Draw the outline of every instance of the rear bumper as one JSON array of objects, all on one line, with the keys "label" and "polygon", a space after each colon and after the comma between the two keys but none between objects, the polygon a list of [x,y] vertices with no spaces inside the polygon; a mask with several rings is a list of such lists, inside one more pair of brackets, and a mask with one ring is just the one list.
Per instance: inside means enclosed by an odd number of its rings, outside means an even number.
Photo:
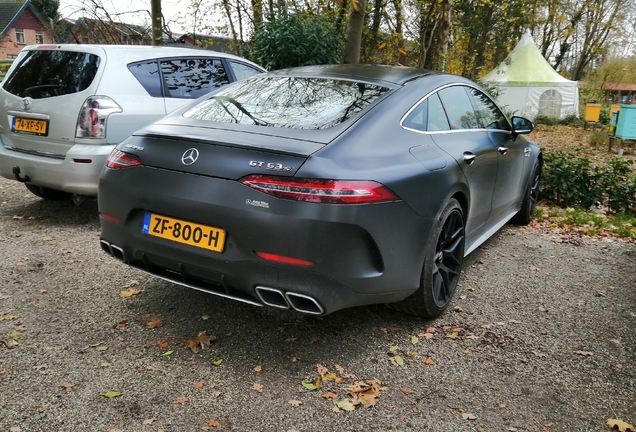
[{"label": "rear bumper", "polygon": [[[423,245],[432,221],[421,217],[403,202],[366,205],[328,205],[280,200],[251,189],[237,182],[143,167],[118,170],[105,170],[101,177],[98,198],[101,220],[103,249],[127,264],[167,280],[196,289],[250,303],[293,308],[303,312],[321,314],[352,306],[397,301],[407,297],[419,287],[423,257]],[[143,234],[141,229],[146,211],[225,229],[227,233],[225,249],[219,253]],[[257,256],[257,251],[301,259],[314,264],[306,267],[268,261]],[[268,208],[247,204],[255,201],[268,204]],[[126,188],[117,187],[126,183]]]},{"label": "rear bumper", "polygon": [[15,179],[12,167],[19,166],[21,178],[28,176],[31,184],[80,195],[93,196],[97,194],[99,176],[106,160],[115,145],[75,145],[71,147],[64,157],[52,157],[16,150],[0,145],[0,175],[10,179]]}]

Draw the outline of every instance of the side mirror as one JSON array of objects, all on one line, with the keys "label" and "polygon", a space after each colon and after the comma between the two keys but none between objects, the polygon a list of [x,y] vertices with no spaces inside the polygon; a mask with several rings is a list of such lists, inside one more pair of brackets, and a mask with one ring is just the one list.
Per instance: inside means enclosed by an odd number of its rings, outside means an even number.
[{"label": "side mirror", "polygon": [[518,135],[521,134],[527,134],[531,133],[534,127],[533,123],[529,120],[525,118],[517,116],[513,116],[511,120],[512,120],[513,132]]}]

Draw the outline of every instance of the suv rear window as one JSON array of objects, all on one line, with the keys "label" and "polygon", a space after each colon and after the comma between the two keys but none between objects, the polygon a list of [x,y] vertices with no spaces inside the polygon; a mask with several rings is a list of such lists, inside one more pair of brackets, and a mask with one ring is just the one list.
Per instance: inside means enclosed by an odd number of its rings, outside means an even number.
[{"label": "suv rear window", "polygon": [[5,79],[2,86],[5,90],[19,97],[30,97],[34,99],[38,99],[65,95],[80,92],[89,87],[93,81],[100,65],[100,57],[96,55],[82,52],[55,50],[30,50],[22,52],[16,60],[17,64],[10,76]]},{"label": "suv rear window", "polygon": [[196,119],[229,123],[253,124],[263,126],[299,129],[328,129],[356,116],[376,100],[391,89],[363,82],[318,78],[292,77],[255,77],[239,81],[216,92],[211,97],[184,113],[184,117]]}]

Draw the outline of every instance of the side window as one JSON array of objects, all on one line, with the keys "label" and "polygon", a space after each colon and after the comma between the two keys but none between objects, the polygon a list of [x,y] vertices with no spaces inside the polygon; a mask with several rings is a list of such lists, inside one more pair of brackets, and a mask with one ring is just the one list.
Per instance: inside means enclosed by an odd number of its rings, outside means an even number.
[{"label": "side window", "polygon": [[229,60],[232,70],[237,80],[240,80],[261,73],[261,71],[248,65],[233,60]]},{"label": "side window", "polygon": [[449,122],[444,108],[437,93],[432,95],[428,99],[428,107],[427,130],[430,131],[442,131],[450,129]]},{"label": "side window", "polygon": [[421,131],[427,131],[428,103],[428,98],[417,105],[405,119],[402,124],[404,127]]},{"label": "side window", "polygon": [[471,87],[469,91],[472,95],[475,105],[478,119],[479,127],[489,129],[511,130],[509,124],[505,117],[500,110],[485,93]]},{"label": "side window", "polygon": [[128,68],[135,77],[149,94],[151,97],[162,97],[162,84],[160,78],[158,65],[156,60],[148,61],[130,64],[129,63]]},{"label": "side window", "polygon": [[479,128],[475,111],[472,103],[464,86],[453,86],[442,89],[438,93],[447,114],[451,129],[475,129]]},{"label": "side window", "polygon": [[164,60],[160,61],[162,75],[167,91],[167,97],[186,98],[194,99],[206,94],[216,88],[230,83],[227,74],[220,59],[216,58],[185,58],[181,59]]}]

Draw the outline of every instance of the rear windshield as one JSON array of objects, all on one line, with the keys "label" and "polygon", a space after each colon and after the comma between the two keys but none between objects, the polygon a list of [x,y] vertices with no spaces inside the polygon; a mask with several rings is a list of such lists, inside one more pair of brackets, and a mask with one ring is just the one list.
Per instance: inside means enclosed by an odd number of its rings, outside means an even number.
[{"label": "rear windshield", "polygon": [[22,52],[16,60],[17,64],[10,76],[5,79],[2,86],[5,90],[19,97],[30,97],[34,99],[38,99],[65,95],[80,92],[89,87],[94,79],[100,64],[100,57],[96,55],[82,52],[54,50],[30,50]]},{"label": "rear windshield", "polygon": [[325,129],[333,127],[356,116],[377,99],[390,90],[386,87],[360,82],[319,78],[289,77],[255,77],[235,83],[220,90],[185,113],[183,117],[211,121],[299,129]]}]

